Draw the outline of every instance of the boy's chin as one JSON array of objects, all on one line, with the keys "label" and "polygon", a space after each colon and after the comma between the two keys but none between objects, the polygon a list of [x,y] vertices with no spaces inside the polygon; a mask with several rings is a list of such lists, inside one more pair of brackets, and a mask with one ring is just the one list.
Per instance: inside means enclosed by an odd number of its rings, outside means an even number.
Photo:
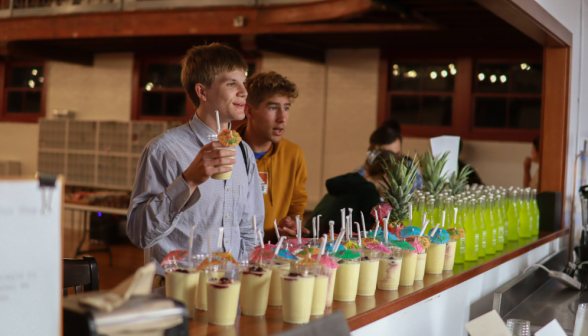
[{"label": "boy's chin", "polygon": [[230,116],[231,120],[234,121],[240,121],[245,119],[245,113],[243,112],[232,112]]}]

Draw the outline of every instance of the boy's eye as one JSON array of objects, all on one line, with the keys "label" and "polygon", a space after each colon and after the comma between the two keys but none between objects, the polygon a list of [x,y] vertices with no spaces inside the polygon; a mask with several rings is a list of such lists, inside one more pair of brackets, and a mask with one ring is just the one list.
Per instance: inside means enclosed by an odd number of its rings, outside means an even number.
[{"label": "boy's eye", "polygon": [[234,83],[230,82],[232,83],[228,83],[228,86],[234,86]]}]

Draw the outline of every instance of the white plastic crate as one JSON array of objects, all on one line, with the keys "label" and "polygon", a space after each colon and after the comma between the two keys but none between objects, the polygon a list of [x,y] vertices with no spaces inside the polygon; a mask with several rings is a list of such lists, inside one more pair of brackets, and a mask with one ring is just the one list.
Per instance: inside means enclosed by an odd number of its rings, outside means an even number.
[{"label": "white plastic crate", "polygon": [[128,158],[120,156],[113,156],[100,155],[98,158],[98,174],[97,185],[105,185],[119,187],[125,187],[127,184]]},{"label": "white plastic crate", "polygon": [[75,154],[69,153],[67,156],[67,172],[66,181],[71,184],[77,184],[91,185],[95,184],[95,154]]},{"label": "white plastic crate", "polygon": [[71,120],[73,121],[69,121],[68,134],[68,150],[85,150],[94,151],[96,148],[96,134],[97,122],[93,121],[75,121]]},{"label": "white plastic crate", "polygon": [[65,149],[66,125],[66,120],[61,120],[39,119],[39,149]]},{"label": "white plastic crate", "polygon": [[99,151],[109,153],[129,153],[129,122],[100,122],[99,141]]},{"label": "white plastic crate", "polygon": [[142,152],[148,142],[152,139],[158,136],[164,132],[167,124],[160,122],[133,122],[131,126],[131,153],[138,154]]}]

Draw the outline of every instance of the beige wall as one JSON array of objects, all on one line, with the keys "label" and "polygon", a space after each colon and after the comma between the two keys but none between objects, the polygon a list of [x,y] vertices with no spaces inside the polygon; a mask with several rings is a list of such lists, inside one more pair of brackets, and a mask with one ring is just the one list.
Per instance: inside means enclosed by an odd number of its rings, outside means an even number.
[{"label": "beige wall", "polygon": [[21,171],[23,175],[34,175],[37,169],[37,159],[38,137],[39,129],[38,124],[26,123],[16,123],[0,122],[0,160],[13,160],[21,162]]},{"label": "beige wall", "polygon": [[46,110],[48,117],[54,109],[63,110],[73,110],[76,114],[76,119],[129,121],[131,114],[131,101],[133,54],[129,53],[120,53],[116,54],[96,54],[93,67],[57,62],[47,62],[48,83],[47,90],[47,103]]}]

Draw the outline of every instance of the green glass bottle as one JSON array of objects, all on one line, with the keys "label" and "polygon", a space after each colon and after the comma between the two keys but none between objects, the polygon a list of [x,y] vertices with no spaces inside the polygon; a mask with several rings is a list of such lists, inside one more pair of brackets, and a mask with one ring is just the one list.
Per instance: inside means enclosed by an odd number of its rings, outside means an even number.
[{"label": "green glass bottle", "polygon": [[479,248],[478,255],[480,258],[484,257],[487,253],[487,240],[488,230],[487,232],[488,227],[485,222],[483,216],[484,199],[478,199],[476,206],[475,213],[476,220],[478,228],[479,236]]},{"label": "green glass bottle", "polygon": [[522,195],[519,199],[518,205],[520,205],[519,214],[520,219],[519,238],[530,238],[532,230],[532,224],[531,213],[529,204],[530,192],[529,190],[524,190]]},{"label": "green glass bottle", "polygon": [[419,197],[416,206],[417,207],[413,207],[413,217],[412,224],[417,227],[422,228],[422,224],[423,220],[422,216],[425,211],[425,198],[426,197],[423,196]]},{"label": "green glass bottle", "polygon": [[519,238],[519,225],[520,219],[517,208],[518,195],[516,190],[512,190],[509,200],[509,206],[507,212],[507,221],[506,225],[507,231],[507,241],[517,241]]},{"label": "green glass bottle", "polygon": [[468,202],[467,209],[465,215],[465,220],[464,224],[466,233],[466,240],[465,261],[474,261],[478,260],[479,242],[479,234],[474,214],[476,202],[473,199]]},{"label": "green glass bottle", "polygon": [[[463,202],[459,199],[455,204],[454,210],[452,214],[453,220],[456,228],[461,229],[465,231],[464,221],[465,217],[463,215]],[[465,260],[466,246],[466,237],[458,239],[456,247],[456,254],[454,264],[463,264]],[[467,230],[466,233],[467,236]]]},{"label": "green glass bottle", "polygon": [[497,224],[494,218],[492,211],[492,205],[494,201],[493,195],[489,194],[488,200],[485,204],[484,209],[484,219],[487,226],[488,235],[487,236],[487,249],[486,253],[491,255],[496,253],[497,243]]},{"label": "green glass bottle", "polygon": [[423,215],[423,222],[425,220],[424,219],[429,220],[429,229],[434,228],[437,223],[434,222],[434,217],[433,219],[435,207],[435,201],[434,197],[432,197],[427,200],[426,207],[426,211]]},{"label": "green glass bottle", "polygon": [[532,199],[531,206],[532,214],[534,218],[533,222],[532,233],[533,236],[538,236],[539,234],[539,225],[540,217],[538,205],[537,200],[537,189],[533,189],[532,192]]},{"label": "green glass bottle", "polygon": [[436,197],[434,207],[433,217],[433,221],[434,225],[441,224],[442,222],[442,214],[444,203],[444,194],[441,193]]},{"label": "green glass bottle", "polygon": [[501,202],[502,202],[502,195],[497,195],[494,200],[493,209],[494,218],[497,223],[497,238],[496,251],[502,251],[504,248],[504,222],[502,214]]}]

